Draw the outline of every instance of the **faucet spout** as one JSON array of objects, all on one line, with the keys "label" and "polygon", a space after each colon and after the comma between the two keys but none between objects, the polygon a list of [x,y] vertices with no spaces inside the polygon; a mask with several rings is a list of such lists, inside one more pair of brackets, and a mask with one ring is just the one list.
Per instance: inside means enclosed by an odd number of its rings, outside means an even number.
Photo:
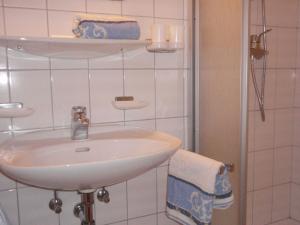
[{"label": "faucet spout", "polygon": [[88,138],[88,134],[89,120],[86,115],[86,107],[82,106],[73,106],[75,107],[72,107],[71,115],[72,113],[71,126],[71,139],[74,140],[81,140],[86,139]]}]

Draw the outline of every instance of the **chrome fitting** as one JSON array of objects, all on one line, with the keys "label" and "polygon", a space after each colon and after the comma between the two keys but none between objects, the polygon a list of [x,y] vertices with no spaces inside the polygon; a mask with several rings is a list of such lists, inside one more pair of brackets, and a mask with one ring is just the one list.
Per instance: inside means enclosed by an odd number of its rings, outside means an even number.
[{"label": "chrome fitting", "polygon": [[57,195],[56,191],[54,191],[54,198],[50,200],[49,204],[49,208],[57,214],[60,214],[62,211],[62,204],[63,204],[61,199],[58,198]]},{"label": "chrome fitting", "polygon": [[110,202],[110,198],[109,193],[103,186],[103,188],[99,190],[97,194],[97,199],[101,202],[108,203]]}]

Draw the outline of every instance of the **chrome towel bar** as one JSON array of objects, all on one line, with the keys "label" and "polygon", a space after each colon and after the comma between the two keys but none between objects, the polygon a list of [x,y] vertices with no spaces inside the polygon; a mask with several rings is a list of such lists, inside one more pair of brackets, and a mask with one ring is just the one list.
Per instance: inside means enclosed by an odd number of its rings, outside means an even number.
[{"label": "chrome towel bar", "polygon": [[223,167],[222,165],[219,170],[219,175],[223,174],[225,171],[226,168],[228,172],[234,172],[234,164],[232,163],[225,163]]}]

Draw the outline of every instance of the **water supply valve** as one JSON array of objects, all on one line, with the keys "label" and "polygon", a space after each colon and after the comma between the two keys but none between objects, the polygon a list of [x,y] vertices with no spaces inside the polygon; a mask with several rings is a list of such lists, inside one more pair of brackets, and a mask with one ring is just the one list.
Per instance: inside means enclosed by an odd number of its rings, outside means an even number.
[{"label": "water supply valve", "polygon": [[49,204],[49,208],[57,214],[60,214],[62,211],[62,200],[57,197],[57,194],[55,190],[54,192],[54,198],[50,200]]},{"label": "water supply valve", "polygon": [[100,202],[109,203],[110,201],[109,193],[103,186],[103,188],[99,190],[97,194],[97,198]]}]

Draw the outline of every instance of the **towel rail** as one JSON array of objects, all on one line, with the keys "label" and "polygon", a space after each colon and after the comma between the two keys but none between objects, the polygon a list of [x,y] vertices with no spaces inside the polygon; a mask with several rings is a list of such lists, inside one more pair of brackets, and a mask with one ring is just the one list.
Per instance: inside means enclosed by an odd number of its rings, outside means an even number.
[{"label": "towel rail", "polygon": [[234,164],[232,163],[225,163],[223,167],[222,165],[219,170],[219,175],[223,174],[225,171],[226,168],[228,172],[233,172],[234,170]]}]

